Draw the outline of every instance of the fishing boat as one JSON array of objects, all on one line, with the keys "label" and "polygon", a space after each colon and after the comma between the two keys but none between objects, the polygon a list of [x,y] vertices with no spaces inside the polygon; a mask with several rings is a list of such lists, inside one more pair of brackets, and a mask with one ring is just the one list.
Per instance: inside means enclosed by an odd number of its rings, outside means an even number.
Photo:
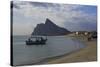
[{"label": "fishing boat", "polygon": [[26,45],[42,45],[46,44],[47,38],[46,36],[45,40],[43,37],[30,37],[30,39],[29,37],[27,41],[26,39]]}]

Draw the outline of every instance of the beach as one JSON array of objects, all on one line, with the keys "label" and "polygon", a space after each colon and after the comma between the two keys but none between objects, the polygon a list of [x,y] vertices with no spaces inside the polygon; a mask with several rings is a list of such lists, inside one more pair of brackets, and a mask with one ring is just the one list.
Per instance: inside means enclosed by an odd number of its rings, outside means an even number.
[{"label": "beach", "polygon": [[[14,51],[15,55],[14,53],[15,57],[14,55],[15,58],[14,59],[15,65],[19,66],[20,64],[20,66],[25,65],[34,65],[47,64],[51,64],[66,63],[82,62],[96,61],[97,59],[97,41],[96,39],[89,41],[87,41],[87,38],[83,36],[67,35],[66,36],[52,37],[50,38],[49,36],[49,40],[47,44],[48,45],[42,46],[31,46],[31,49],[30,46],[25,45],[23,41],[25,41],[26,38],[28,38],[24,36],[20,37],[20,41],[18,36],[16,36],[14,40],[15,41],[15,45],[14,45],[16,49]],[[37,56],[38,57],[42,57],[41,56],[45,58],[38,60]],[[52,56],[51,54],[51,57],[49,53],[50,52],[53,52]],[[53,51],[50,51],[49,46],[50,47],[51,47]],[[25,60],[20,60],[20,59],[24,59]],[[49,52],[46,50],[48,50],[49,48]],[[27,59],[25,58],[28,57]],[[54,46],[54,50],[53,48]],[[45,52],[46,51],[48,52]],[[36,60],[38,61],[35,61]]]},{"label": "beach", "polygon": [[93,40],[89,41],[86,40],[86,37],[81,37],[81,38],[77,36],[71,36],[70,34],[71,37],[76,38],[85,43],[86,47],[74,52],[67,54],[66,54],[62,56],[52,58],[48,59],[48,62],[46,63],[50,64],[54,64],[63,63],[67,63],[80,62],[84,62],[97,61],[97,40]]}]

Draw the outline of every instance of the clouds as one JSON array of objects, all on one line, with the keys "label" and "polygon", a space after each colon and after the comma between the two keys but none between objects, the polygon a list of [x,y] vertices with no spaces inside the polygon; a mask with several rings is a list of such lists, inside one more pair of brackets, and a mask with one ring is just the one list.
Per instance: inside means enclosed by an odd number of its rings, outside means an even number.
[{"label": "clouds", "polygon": [[[81,30],[88,30],[88,31],[92,30],[96,30],[97,18],[96,10],[96,6],[92,6],[78,5],[73,5],[63,4],[47,3],[40,3],[21,1],[17,1],[19,2],[14,2],[14,6],[15,5],[20,8],[13,7],[13,11],[15,11],[12,13],[15,13],[14,18],[15,16],[14,23],[20,24],[22,23],[26,24],[30,24],[29,26],[26,26],[27,30],[31,29],[33,25],[34,28],[38,23],[44,23],[46,19],[47,18],[48,18],[58,25],[62,27],[68,28],[67,29],[72,31]],[[24,25],[21,26],[24,27]],[[17,16],[16,14],[17,12]],[[20,21],[17,21],[18,20]],[[31,28],[30,26],[31,25]]]}]

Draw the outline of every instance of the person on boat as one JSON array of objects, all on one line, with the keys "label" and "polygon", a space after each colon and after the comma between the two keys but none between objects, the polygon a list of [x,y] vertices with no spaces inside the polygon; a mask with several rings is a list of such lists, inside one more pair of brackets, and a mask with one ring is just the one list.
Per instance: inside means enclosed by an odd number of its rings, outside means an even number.
[{"label": "person on boat", "polygon": [[39,42],[39,38],[36,38],[36,42]]},{"label": "person on boat", "polygon": [[32,41],[30,38],[27,40],[31,42]]},{"label": "person on boat", "polygon": [[41,36],[41,41],[43,41],[44,40]]}]

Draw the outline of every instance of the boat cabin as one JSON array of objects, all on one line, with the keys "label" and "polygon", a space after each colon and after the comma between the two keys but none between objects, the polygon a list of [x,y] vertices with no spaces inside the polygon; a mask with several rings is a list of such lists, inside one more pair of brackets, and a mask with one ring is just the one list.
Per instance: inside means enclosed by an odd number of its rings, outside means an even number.
[{"label": "boat cabin", "polygon": [[31,37],[27,40],[26,41],[26,45],[41,45],[46,44],[47,38],[44,39],[43,37]]}]

